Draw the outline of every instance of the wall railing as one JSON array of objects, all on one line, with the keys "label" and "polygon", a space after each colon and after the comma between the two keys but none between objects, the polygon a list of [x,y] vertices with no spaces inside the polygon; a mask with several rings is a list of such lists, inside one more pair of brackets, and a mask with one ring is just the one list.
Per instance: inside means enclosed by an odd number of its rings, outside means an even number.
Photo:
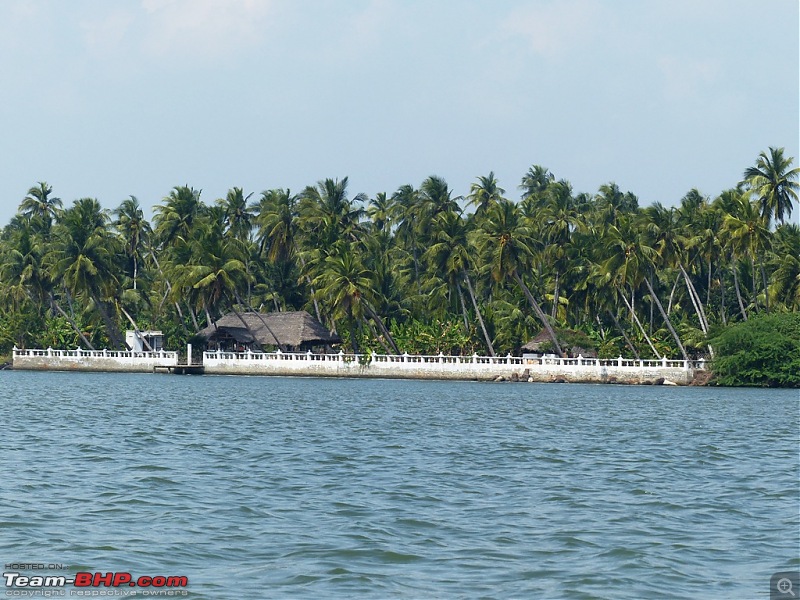
[{"label": "wall railing", "polygon": [[621,357],[610,359],[587,358],[580,356],[572,358],[564,358],[553,355],[547,355],[539,357],[515,357],[510,355],[490,357],[474,354],[470,356],[434,355],[412,355],[356,354],[340,352],[335,354],[319,354],[310,352],[227,352],[218,350],[203,352],[203,361],[234,361],[267,362],[290,361],[294,362],[357,363],[362,365],[377,364],[403,364],[422,365],[426,364],[447,365],[512,365],[524,367],[533,366],[581,367],[596,368],[606,367],[639,369],[672,368],[706,370],[707,364],[704,359],[687,361],[670,359],[650,360],[628,359]]}]

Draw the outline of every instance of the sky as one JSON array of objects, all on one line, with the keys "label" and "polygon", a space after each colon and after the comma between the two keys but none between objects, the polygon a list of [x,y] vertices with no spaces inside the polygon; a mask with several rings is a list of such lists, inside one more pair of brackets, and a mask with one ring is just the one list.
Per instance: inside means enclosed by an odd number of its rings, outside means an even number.
[{"label": "sky", "polygon": [[643,207],[655,202],[675,206],[692,187],[712,198],[739,182],[745,169],[772,145],[799,161],[800,20],[797,0],[351,0],[4,0],[0,1],[0,227],[10,220],[29,188],[45,180],[67,208],[78,198],[94,197],[111,210],[132,194],[149,211],[177,185],[191,185],[209,205],[236,185],[256,199],[263,190],[285,187],[297,192],[326,178],[349,178],[349,195],[393,192],[406,183],[418,186],[429,175],[444,177],[455,195],[467,195],[471,184],[492,170],[509,198],[519,198],[519,182],[531,165],[544,165],[579,192],[593,193],[610,181],[637,195]]}]

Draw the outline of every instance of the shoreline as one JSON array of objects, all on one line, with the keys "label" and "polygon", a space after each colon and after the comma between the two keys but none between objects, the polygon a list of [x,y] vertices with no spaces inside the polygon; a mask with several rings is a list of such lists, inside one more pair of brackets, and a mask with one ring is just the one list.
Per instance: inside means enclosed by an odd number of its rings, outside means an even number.
[{"label": "shoreline", "polygon": [[188,364],[179,360],[177,352],[152,352],[60,350],[48,349],[13,350],[13,369],[42,371],[172,373],[185,374],[330,377],[431,380],[557,383],[590,383],[660,385],[692,385],[699,374],[709,373],[705,361],[616,359],[541,357],[505,357],[425,355],[374,355],[294,353],[254,353],[204,352],[201,362]]}]

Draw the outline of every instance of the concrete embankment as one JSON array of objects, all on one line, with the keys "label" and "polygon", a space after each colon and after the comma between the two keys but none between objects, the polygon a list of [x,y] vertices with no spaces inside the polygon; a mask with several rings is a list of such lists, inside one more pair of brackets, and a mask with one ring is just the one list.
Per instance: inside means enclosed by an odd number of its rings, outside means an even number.
[{"label": "concrete embankment", "polygon": [[669,382],[685,386],[692,381],[695,371],[703,369],[705,364],[685,361],[637,361],[622,359],[605,360],[578,358],[471,357],[401,355],[397,356],[375,355],[370,357],[340,354],[327,355],[306,353],[227,353],[205,352],[203,361],[206,374],[339,377],[488,381],[498,380],[544,382],[625,383],[633,384]]},{"label": "concrete embankment", "polygon": [[109,372],[152,372],[158,367],[169,367],[176,366],[178,362],[177,352],[162,351],[158,352],[103,351],[38,349],[19,350],[15,348],[13,352],[13,368],[21,370],[64,371]]},{"label": "concrete embankment", "polygon": [[[204,352],[202,367],[197,366],[190,372],[223,375],[291,376],[482,381],[503,381],[613,383],[639,384],[654,383],[669,383],[687,385],[692,382],[696,371],[705,371],[704,361],[644,360],[541,357],[513,357],[389,355],[373,355],[293,353],[251,353]],[[153,372],[159,370],[183,373],[176,352],[136,352],[61,350],[13,350],[14,369],[35,370],[114,372]]]}]

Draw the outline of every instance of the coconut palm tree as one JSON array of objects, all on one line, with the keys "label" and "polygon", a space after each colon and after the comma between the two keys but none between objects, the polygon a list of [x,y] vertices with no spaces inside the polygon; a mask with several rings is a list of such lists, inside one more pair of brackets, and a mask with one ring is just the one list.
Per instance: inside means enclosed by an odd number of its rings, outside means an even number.
[{"label": "coconut palm tree", "polygon": [[435,272],[445,280],[450,290],[454,290],[459,298],[465,324],[465,330],[469,330],[468,323],[469,319],[461,285],[463,281],[467,286],[468,292],[486,344],[491,356],[495,355],[494,349],[476,300],[468,272],[471,263],[470,250],[467,238],[468,227],[461,215],[456,212],[442,212],[434,219],[433,224],[432,244],[425,253],[423,258],[434,267]]},{"label": "coconut palm tree", "polygon": [[133,289],[137,290],[137,281],[139,266],[141,262],[152,231],[149,222],[145,219],[143,211],[136,196],[131,196],[121,202],[121,205],[113,211],[117,218],[113,223],[123,240],[126,256],[132,268]]},{"label": "coconut palm tree", "polygon": [[551,182],[544,192],[544,205],[539,218],[546,245],[544,257],[554,272],[553,299],[551,318],[556,318],[559,305],[561,277],[562,273],[569,268],[569,256],[571,235],[580,220],[576,209],[571,186],[565,179],[557,182]]},{"label": "coconut palm tree", "polygon": [[50,196],[53,188],[47,182],[40,182],[35,186],[31,187],[19,207],[19,212],[23,215],[32,219],[38,224],[37,229],[45,233],[49,232],[53,221],[57,218],[62,207],[62,202],[60,198]]},{"label": "coconut palm tree", "polygon": [[244,196],[242,188],[234,187],[227,192],[226,198],[217,200],[218,205],[224,210],[225,228],[225,234],[233,237],[243,242],[250,242],[253,226],[253,215],[248,204],[248,202],[253,193]]},{"label": "coconut palm tree", "polygon": [[784,149],[769,147],[769,153],[761,152],[755,164],[744,171],[744,182],[757,197],[761,216],[767,220],[768,226],[774,216],[776,222],[783,223],[791,214],[794,202],[798,202],[798,191],[800,187],[797,181],[800,172],[800,168],[791,168],[793,157],[784,157]]},{"label": "coconut palm tree", "polygon": [[529,168],[527,172],[523,177],[519,187],[522,191],[522,200],[543,193],[551,183],[555,181],[555,176],[545,167],[538,165],[534,165]]},{"label": "coconut palm tree", "polygon": [[185,241],[191,239],[194,222],[203,214],[205,208],[200,199],[201,192],[186,185],[173,188],[169,195],[165,197],[162,204],[155,207],[154,229],[159,243],[163,248],[172,245],[179,237]]},{"label": "coconut palm tree", "polygon": [[486,218],[482,220],[481,225],[472,235],[474,243],[487,262],[493,278],[497,283],[510,278],[520,287],[534,312],[546,331],[559,355],[563,355],[558,339],[550,322],[521,276],[534,252],[535,244],[531,229],[521,218],[516,206],[508,201],[501,201],[487,209]]},{"label": "coconut palm tree", "polygon": [[783,224],[775,230],[773,249],[773,260],[775,267],[773,274],[774,281],[770,289],[770,293],[774,301],[782,305],[787,311],[800,311],[800,227],[794,224]]},{"label": "coconut palm tree", "polygon": [[371,305],[375,295],[374,284],[371,272],[361,263],[354,243],[345,245],[339,245],[337,253],[326,256],[323,269],[314,280],[314,285],[317,289],[320,300],[327,304],[334,319],[345,319],[349,327],[351,344],[355,353],[359,352],[358,338],[356,330],[357,323],[364,322],[367,316],[375,322],[387,342],[395,353],[400,353],[390,333]]},{"label": "coconut palm tree", "polygon": [[122,349],[127,347],[112,313],[115,297],[119,290],[118,276],[121,250],[119,239],[109,228],[110,217],[96,199],[84,198],[75,201],[74,205],[63,212],[59,221],[52,229],[53,245],[45,260],[49,266],[52,280],[61,280],[73,296],[84,294],[90,298],[103,321],[112,347]]},{"label": "coconut palm tree", "polygon": [[372,228],[373,232],[382,233],[389,233],[392,227],[395,213],[394,198],[389,196],[384,192],[380,192],[374,198],[370,200],[366,213],[372,224]]},{"label": "coconut palm tree", "polygon": [[297,208],[298,196],[292,195],[289,189],[275,189],[262,192],[260,200],[254,208],[255,214],[255,223],[257,227],[256,240],[261,254],[266,256],[273,263],[288,261],[296,252],[296,237],[298,212]]},{"label": "coconut palm tree", "polygon": [[194,301],[195,311],[204,310],[208,318],[216,316],[222,312],[221,304],[232,306],[240,300],[239,290],[244,288],[247,282],[248,274],[245,262],[247,254],[246,243],[235,237],[225,235],[225,212],[214,218],[213,211],[209,211],[209,215],[198,221],[194,229],[194,235],[190,248],[190,259],[184,264],[178,265],[176,270],[175,289],[180,294],[188,293]]},{"label": "coconut palm tree", "polygon": [[477,182],[473,183],[470,188],[470,193],[467,198],[468,203],[475,206],[475,215],[480,216],[493,204],[501,200],[506,191],[499,186],[493,171],[489,172],[488,176],[480,176]]},{"label": "coconut palm tree", "polygon": [[[751,268],[752,302],[757,312],[758,304],[756,262],[761,260],[770,240],[768,218],[759,213],[760,204],[758,200],[751,201],[747,193],[735,193],[730,198],[728,210],[723,222],[723,231],[730,247],[732,256],[749,258]],[[762,276],[765,295],[765,309],[769,311],[766,278],[762,269]]]}]

